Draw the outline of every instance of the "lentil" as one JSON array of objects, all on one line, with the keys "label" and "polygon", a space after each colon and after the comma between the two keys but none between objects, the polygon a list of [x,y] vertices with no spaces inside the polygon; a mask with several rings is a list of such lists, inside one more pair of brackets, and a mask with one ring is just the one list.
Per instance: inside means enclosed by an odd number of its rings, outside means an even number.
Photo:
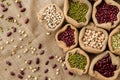
[{"label": "lentil", "polygon": [[115,34],[114,34],[111,39],[112,39],[112,46],[114,50],[116,49],[120,49],[120,32],[119,32]]},{"label": "lentil", "polygon": [[97,49],[101,49],[103,46],[103,44],[102,44],[105,39],[105,36],[103,32],[99,31],[95,31],[90,29],[86,29],[83,37],[83,43],[85,46],[89,46],[89,47]]},{"label": "lentil", "polygon": [[88,12],[88,5],[84,3],[79,3],[81,2],[77,1],[76,2],[72,0],[69,0],[69,9],[67,15],[68,13],[68,17],[69,16],[78,22],[85,22],[86,20],[85,15],[86,17],[86,13]]},{"label": "lentil", "polygon": [[76,51],[74,54],[70,53],[69,54],[68,61],[70,65],[72,68],[76,68],[80,69],[85,70],[85,67],[87,63],[87,60],[85,56],[81,54],[80,54]]},{"label": "lentil", "polygon": [[52,29],[56,28],[57,24],[58,26],[62,20],[62,16],[60,12],[57,11],[55,5],[51,5],[47,7],[44,11],[42,15],[43,15],[43,21],[44,19],[47,23],[47,26],[51,29]]}]

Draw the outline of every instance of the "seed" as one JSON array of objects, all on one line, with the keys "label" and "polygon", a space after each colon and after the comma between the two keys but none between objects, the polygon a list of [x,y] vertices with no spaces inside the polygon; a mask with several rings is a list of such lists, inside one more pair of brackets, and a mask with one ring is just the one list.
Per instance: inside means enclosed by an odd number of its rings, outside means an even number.
[{"label": "seed", "polygon": [[50,56],[49,59],[54,59],[54,56]]},{"label": "seed", "polygon": [[45,80],[48,80],[48,77],[46,75]]},{"label": "seed", "polygon": [[23,76],[19,74],[18,73],[18,78],[21,79],[23,79]]},{"label": "seed", "polygon": [[12,65],[11,62],[7,61],[6,60],[6,64],[10,66]]},{"label": "seed", "polygon": [[74,39],[75,41],[74,32],[75,30],[70,27],[70,26],[68,26],[65,31],[62,32],[58,34],[58,40],[61,41],[65,42],[67,47],[69,47],[75,44],[75,43]]},{"label": "seed", "polygon": [[38,58],[36,58],[36,64],[39,64],[40,63],[40,59]]},{"label": "seed", "polygon": [[12,32],[8,32],[7,35],[7,37],[10,37],[12,34]]},{"label": "seed", "polygon": [[17,30],[17,28],[13,28],[13,32],[16,32]]},{"label": "seed", "polygon": [[38,47],[38,49],[41,49],[42,45],[41,42]]},{"label": "seed", "polygon": [[29,66],[32,62],[32,60],[28,60],[27,63]]},{"label": "seed", "polygon": [[39,54],[42,55],[43,55],[45,51],[43,50],[41,50]]},{"label": "seed", "polygon": [[9,9],[4,7],[2,11],[3,12],[5,12]]},{"label": "seed", "polygon": [[18,2],[17,3],[18,7],[21,8],[22,8],[22,5],[20,1]]},{"label": "seed", "polygon": [[1,7],[5,7],[5,5],[4,4],[0,4]]},{"label": "seed", "polygon": [[52,68],[55,69],[57,66],[55,63]]},{"label": "seed", "polygon": [[27,19],[29,18],[25,19],[25,24],[28,24],[29,23],[29,19]]},{"label": "seed", "polygon": [[24,70],[20,70],[20,74],[22,75],[26,74],[24,72]]},{"label": "seed", "polygon": [[10,72],[11,77],[12,76],[15,76],[15,73],[14,72]]},{"label": "seed", "polygon": [[49,63],[49,61],[46,61],[45,65],[48,65]]},{"label": "seed", "polygon": [[21,12],[25,12],[26,10],[26,8],[23,8],[19,11]]},{"label": "seed", "polygon": [[47,69],[43,72],[46,73],[50,70]]},{"label": "seed", "polygon": [[69,75],[73,76],[73,73],[69,71],[69,73],[68,71]]}]

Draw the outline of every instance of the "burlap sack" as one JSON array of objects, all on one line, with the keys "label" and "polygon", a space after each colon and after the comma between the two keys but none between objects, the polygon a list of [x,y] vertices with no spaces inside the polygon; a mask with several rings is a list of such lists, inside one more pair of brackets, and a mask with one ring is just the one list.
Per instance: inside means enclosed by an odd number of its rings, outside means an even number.
[{"label": "burlap sack", "polygon": [[[65,52],[76,47],[78,43],[78,31],[75,27],[70,24],[68,24],[66,25],[56,33],[55,38],[58,45],[58,46],[62,48]],[[58,36],[61,32],[65,31],[68,27],[69,25],[74,31],[75,29],[74,34],[74,36],[75,44],[69,47],[70,46],[67,47],[65,42],[63,41],[58,40]]]},{"label": "burlap sack", "polygon": [[108,43],[109,48],[111,52],[116,54],[119,55],[120,55],[120,48],[114,50],[112,44],[112,39],[111,39],[113,35],[119,32],[120,32],[120,25],[117,27],[110,33]]},{"label": "burlap sack", "polygon": [[[95,16],[97,11],[96,7],[100,4],[101,4],[101,3],[103,0],[96,0],[96,1],[93,6],[92,18],[96,26],[99,27],[109,30],[116,27],[120,21],[120,11],[119,12],[117,15],[117,20],[113,22],[115,23],[113,24],[110,22],[99,24]],[[104,0],[106,2],[107,4],[117,6],[118,9],[120,10],[120,4],[119,4],[113,0]]]},{"label": "burlap sack", "polygon": [[[79,48],[75,48],[67,52],[66,56],[66,60],[65,60],[67,68],[72,72],[73,72],[80,75],[86,74],[88,70],[90,62],[89,56],[82,50]],[[85,67],[85,70],[80,69],[76,68],[72,68],[69,63],[68,60],[69,55],[70,53],[74,54],[76,51],[80,54],[81,54],[86,57],[87,61],[87,63]]]},{"label": "burlap sack", "polygon": [[[90,23],[90,24],[83,28],[81,30],[79,34],[79,44],[82,49],[88,52],[93,54],[97,54],[103,52],[105,49],[107,44],[108,38],[108,33],[103,29],[97,27],[92,23]],[[101,49],[93,48],[89,46],[85,46],[83,42],[83,37],[86,29],[88,29],[96,31],[100,31],[104,33],[105,37],[105,38],[102,44],[103,46]]]},{"label": "burlap sack", "polygon": [[67,21],[69,23],[73,25],[77,28],[80,28],[88,24],[89,21],[91,17],[92,8],[91,3],[87,0],[73,0],[75,1],[79,1],[80,3],[84,3],[88,5],[88,9],[89,8],[87,13],[85,17],[86,18],[86,22],[82,22],[78,23],[78,22],[67,15],[69,8],[69,0],[65,0],[64,3],[64,14],[65,18]]},{"label": "burlap sack", "polygon": [[[55,4],[50,4],[48,5],[41,10],[39,11],[38,15],[38,19],[40,23],[44,24],[47,30],[51,32],[52,31],[54,31],[58,29],[62,26],[62,24],[64,21],[64,16],[62,10],[59,8],[60,7]],[[47,22],[48,21],[44,20],[44,16],[42,15],[46,12],[43,12],[49,7],[51,6],[55,6],[56,10],[56,12],[59,12],[62,17],[60,18],[62,18],[60,23],[57,25],[55,26],[57,27],[51,28],[49,27]]]},{"label": "burlap sack", "polygon": [[[90,63],[89,74],[90,75],[94,77],[99,80],[116,80],[117,76],[118,77],[120,70],[120,58],[119,57],[114,55],[109,51],[106,51],[100,54],[92,60],[91,65]],[[93,70],[94,66],[96,63],[98,61],[104,57],[106,54],[107,56],[107,52],[108,54],[109,52],[111,59],[113,65],[117,65],[117,70],[114,71],[114,76],[110,77],[105,77],[98,72]]]}]

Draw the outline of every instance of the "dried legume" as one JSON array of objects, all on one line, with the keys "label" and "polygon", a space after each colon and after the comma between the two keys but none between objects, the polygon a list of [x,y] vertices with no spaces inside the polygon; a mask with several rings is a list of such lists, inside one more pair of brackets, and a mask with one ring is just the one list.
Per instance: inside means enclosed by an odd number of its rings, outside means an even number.
[{"label": "dried legume", "polygon": [[68,16],[69,16],[78,22],[85,22],[86,20],[85,15],[86,17],[86,13],[88,12],[88,5],[84,3],[79,3],[81,2],[77,1],[76,2],[72,0],[69,0],[69,5]]}]

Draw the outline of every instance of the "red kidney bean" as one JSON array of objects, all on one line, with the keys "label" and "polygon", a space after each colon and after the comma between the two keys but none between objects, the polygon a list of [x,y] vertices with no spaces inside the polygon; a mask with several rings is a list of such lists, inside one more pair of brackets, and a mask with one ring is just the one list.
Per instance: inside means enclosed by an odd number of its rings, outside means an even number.
[{"label": "red kidney bean", "polygon": [[17,3],[18,7],[21,8],[22,8],[22,5],[20,1],[18,2]]},{"label": "red kidney bean", "polygon": [[25,20],[25,24],[28,24],[29,20],[27,17]]},{"label": "red kidney bean", "polygon": [[43,50],[41,50],[39,54],[42,55],[43,55],[45,51]]},{"label": "red kidney bean", "polygon": [[33,60],[28,60],[27,63],[29,65],[31,65],[32,61]]},{"label": "red kidney bean", "polygon": [[55,63],[52,68],[55,69],[57,66]]},{"label": "red kidney bean", "polygon": [[36,58],[36,64],[39,64],[40,63],[40,59],[38,58]]},{"label": "red kidney bean", "polygon": [[50,56],[49,59],[54,59],[54,56]]},{"label": "red kidney bean", "polygon": [[49,61],[46,61],[45,65],[48,65],[49,63]]},{"label": "red kidney bean", "polygon": [[12,65],[12,63],[8,61],[6,61],[6,64],[10,66]]},{"label": "red kidney bean", "polygon": [[23,79],[23,76],[19,74],[18,73],[18,78],[21,79]]},{"label": "red kidney bean", "polygon": [[21,12],[25,12],[26,10],[26,8],[23,8],[19,11]]},{"label": "red kidney bean", "polygon": [[44,72],[44,73],[48,73],[49,70],[47,68]]},{"label": "red kidney bean", "polygon": [[42,45],[41,43],[38,45],[38,49],[41,49]]},{"label": "red kidney bean", "polygon": [[10,72],[11,77],[12,76],[15,76],[15,73],[14,72]]},{"label": "red kidney bean", "polygon": [[102,74],[103,76],[108,77],[112,77],[114,74],[115,69],[116,70],[117,65],[112,65],[111,56],[110,58],[109,52],[107,55],[100,60],[98,61],[97,62],[94,67],[94,71],[95,70]]},{"label": "red kidney bean", "polygon": [[69,71],[68,74],[72,76],[73,76],[73,73]]},{"label": "red kidney bean", "polygon": [[7,35],[7,37],[10,37],[12,34],[12,32],[8,32]]},{"label": "red kidney bean", "polygon": [[75,44],[75,43],[74,39],[75,41],[74,34],[75,29],[74,31],[69,25],[65,31],[60,33],[58,36],[58,40],[63,41],[65,42],[67,47],[69,47]]},{"label": "red kidney bean", "polygon": [[97,20],[99,24],[103,23],[110,22],[113,24],[115,23],[113,22],[117,20],[117,15],[120,10],[119,11],[118,7],[111,5],[107,4],[104,0],[101,4],[96,7],[97,9],[96,15],[95,15]]}]

